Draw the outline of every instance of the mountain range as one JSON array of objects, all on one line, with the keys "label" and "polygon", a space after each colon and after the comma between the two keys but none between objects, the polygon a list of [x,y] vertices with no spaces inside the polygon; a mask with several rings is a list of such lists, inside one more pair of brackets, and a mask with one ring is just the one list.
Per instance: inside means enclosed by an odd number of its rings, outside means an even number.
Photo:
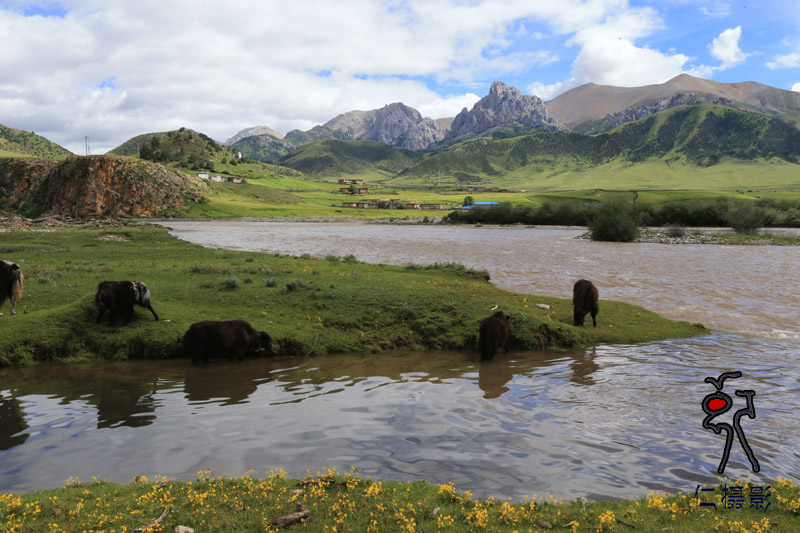
[{"label": "mountain range", "polygon": [[623,124],[681,105],[715,104],[780,119],[796,128],[800,122],[800,93],[780,89],[756,82],[722,83],[682,74],[664,83],[640,87],[621,87],[587,84],[568,91],[546,103],[535,96],[522,95],[519,90],[498,81],[493,84],[488,95],[475,104],[471,110],[465,108],[455,117],[435,120],[423,117],[417,110],[401,103],[393,103],[376,110],[344,113],[307,131],[293,130],[281,138],[277,132],[250,128],[243,130],[223,144],[241,151],[247,157],[265,162],[276,161],[303,145],[320,139],[357,140],[373,141],[414,151],[430,151],[454,141],[483,136],[506,137],[540,131],[565,131],[587,134],[603,133]]}]

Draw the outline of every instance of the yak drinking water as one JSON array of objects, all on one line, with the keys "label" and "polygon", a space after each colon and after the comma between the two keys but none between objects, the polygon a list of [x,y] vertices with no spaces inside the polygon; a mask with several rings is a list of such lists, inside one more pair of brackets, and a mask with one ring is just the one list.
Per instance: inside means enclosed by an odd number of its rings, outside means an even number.
[{"label": "yak drinking water", "polygon": [[192,324],[183,337],[183,344],[184,354],[191,358],[191,363],[196,364],[202,359],[204,363],[208,363],[209,357],[216,356],[228,357],[229,361],[235,357],[242,362],[245,354],[265,351],[270,355],[274,355],[274,347],[270,336],[265,332],[256,330],[247,322],[243,320],[230,320],[228,321],[205,321]]},{"label": "yak drinking water", "polygon": [[510,333],[509,323],[510,318],[501,311],[498,311],[493,315],[485,319],[481,323],[479,333],[479,345],[481,353],[481,361],[490,361],[499,347],[503,347],[507,353],[509,351]]},{"label": "yak drinking water", "polygon": [[10,299],[11,307],[11,315],[16,315],[16,302],[22,295],[24,287],[24,278],[20,267],[15,263],[4,260],[0,260],[0,306],[3,305],[6,299]]},{"label": "yak drinking water", "polygon": [[597,327],[596,317],[599,311],[598,298],[598,290],[591,281],[581,279],[575,283],[573,291],[574,321],[574,326],[583,326],[586,314],[591,313],[593,323],[593,327]]},{"label": "yak drinking water", "polygon": [[104,281],[99,283],[95,297],[95,304],[101,309],[97,319],[98,324],[107,309],[110,313],[109,323],[110,325],[115,314],[124,313],[125,317],[124,325],[128,324],[134,313],[133,307],[135,303],[150,310],[157,322],[158,316],[152,307],[150,302],[151,298],[149,290],[143,282],[137,281]]}]

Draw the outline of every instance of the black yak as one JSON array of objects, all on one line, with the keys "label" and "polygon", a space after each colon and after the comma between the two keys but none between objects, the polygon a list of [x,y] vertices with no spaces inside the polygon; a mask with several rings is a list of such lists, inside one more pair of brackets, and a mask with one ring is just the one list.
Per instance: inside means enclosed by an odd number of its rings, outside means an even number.
[{"label": "black yak", "polygon": [[98,324],[106,310],[110,311],[109,325],[113,319],[113,316],[118,313],[125,313],[125,326],[133,316],[133,307],[135,303],[150,310],[157,322],[158,316],[152,307],[150,301],[151,297],[148,288],[142,281],[103,281],[98,285],[94,303],[101,309],[97,319]]},{"label": "black yak", "polygon": [[585,315],[590,312],[593,322],[593,326],[597,327],[596,317],[599,311],[598,298],[598,290],[591,281],[581,279],[575,283],[573,291],[574,321],[574,326],[583,326]]},{"label": "black yak", "polygon": [[239,361],[243,361],[245,353],[253,353],[265,351],[270,355],[274,355],[274,347],[270,336],[265,332],[256,330],[247,322],[243,320],[230,320],[228,321],[205,321],[192,324],[184,335],[183,340],[184,355],[191,357],[191,363],[196,364],[202,359],[204,363],[208,363],[209,356],[227,356],[230,362],[235,356]]},{"label": "black yak", "polygon": [[498,311],[491,316],[485,319],[481,323],[479,333],[479,345],[481,353],[481,361],[490,361],[499,347],[503,347],[508,353],[509,349],[510,335],[509,323],[511,318],[506,315],[501,311]]},{"label": "black yak", "polygon": [[10,299],[11,305],[11,315],[16,315],[16,302],[22,295],[24,287],[24,278],[20,267],[15,263],[4,260],[0,260],[0,306],[2,306],[6,299]]}]

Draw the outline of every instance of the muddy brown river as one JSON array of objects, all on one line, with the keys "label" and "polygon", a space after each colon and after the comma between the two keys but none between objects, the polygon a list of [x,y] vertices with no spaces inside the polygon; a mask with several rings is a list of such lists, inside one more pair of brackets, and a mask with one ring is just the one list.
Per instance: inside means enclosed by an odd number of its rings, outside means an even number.
[{"label": "muddy brown river", "polygon": [[756,473],[735,437],[724,475],[766,484],[780,476],[800,479],[800,269],[800,249],[789,247],[594,243],[575,239],[577,230],[233,221],[169,222],[176,236],[208,246],[317,256],[354,254],[361,261],[401,264],[453,261],[490,271],[493,284],[519,292],[568,297],[573,281],[584,276],[596,282],[602,297],[643,305],[669,317],[703,323],[716,331],[709,336],[636,345],[603,345],[576,351],[513,352],[483,365],[472,352],[392,353],[378,356],[346,355],[248,360],[243,363],[192,367],[185,361],[138,361],[66,368],[53,366],[0,371],[0,490],[28,490],[62,485],[71,476],[126,482],[140,474],[193,480],[199,470],[234,476],[283,468],[293,477],[329,467],[348,472],[352,467],[374,479],[449,481],[479,497],[516,498],[548,492],[563,499],[639,497],[652,491],[694,491],[699,483],[715,483],[725,437],[702,428],[702,399],[715,388],[703,379],[738,369],[743,377],[725,382],[724,392],[734,398],[734,409],[720,420],[746,405],[733,391],[753,389],[756,418],[742,417],[742,427],[761,469]]}]

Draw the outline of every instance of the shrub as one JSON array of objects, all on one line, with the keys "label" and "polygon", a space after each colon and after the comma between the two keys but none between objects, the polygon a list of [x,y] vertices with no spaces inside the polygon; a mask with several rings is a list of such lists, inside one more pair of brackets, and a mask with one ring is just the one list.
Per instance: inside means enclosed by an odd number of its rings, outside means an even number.
[{"label": "shrub", "polygon": [[230,290],[239,289],[241,282],[239,278],[235,276],[228,276],[224,281],[224,287]]},{"label": "shrub", "polygon": [[612,200],[597,210],[595,215],[588,223],[591,234],[591,239],[595,241],[632,242],[639,236],[641,231],[638,213],[633,205],[619,200]]},{"label": "shrub", "polygon": [[277,280],[274,278],[270,278],[264,281],[267,287],[276,287],[277,285]]},{"label": "shrub", "polygon": [[668,237],[677,238],[684,237],[686,233],[683,227],[679,225],[675,224],[671,224],[666,227],[666,233]]},{"label": "shrub", "polygon": [[758,229],[762,227],[764,223],[764,214],[762,209],[758,207],[752,202],[738,202],[730,201],[723,218],[728,225],[737,233],[756,233]]}]

